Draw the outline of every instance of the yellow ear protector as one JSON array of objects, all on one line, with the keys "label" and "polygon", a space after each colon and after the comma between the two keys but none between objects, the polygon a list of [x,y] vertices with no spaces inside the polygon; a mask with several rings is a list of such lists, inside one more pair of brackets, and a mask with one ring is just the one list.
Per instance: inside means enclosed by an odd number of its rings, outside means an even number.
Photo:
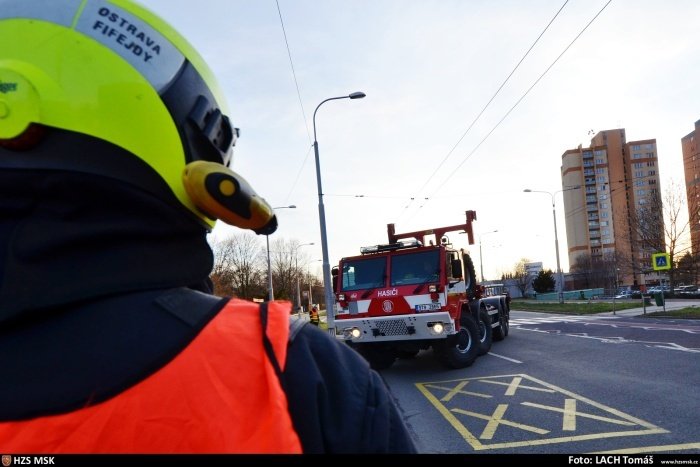
[{"label": "yellow ear protector", "polygon": [[40,106],[37,92],[30,82],[21,75],[11,70],[0,68],[0,140],[8,140],[19,136],[29,127],[31,123],[39,121]]},{"label": "yellow ear protector", "polygon": [[183,184],[188,195],[197,208],[213,219],[219,219],[228,224],[238,227],[252,230],[258,234],[270,235],[277,229],[277,221],[273,209],[264,199],[258,196],[245,179],[231,170],[219,163],[204,161],[195,161],[186,165],[183,174]]}]

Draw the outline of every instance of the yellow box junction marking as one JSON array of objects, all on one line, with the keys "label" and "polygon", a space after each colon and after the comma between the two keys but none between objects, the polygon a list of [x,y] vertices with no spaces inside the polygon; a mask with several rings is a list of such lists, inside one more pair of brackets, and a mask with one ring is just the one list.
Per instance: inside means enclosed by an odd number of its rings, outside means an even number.
[{"label": "yellow box junction marking", "polygon": [[[617,437],[647,435],[669,432],[654,425],[617,410],[558,387],[524,374],[514,374],[434,382],[416,383],[418,389],[470,445],[475,450],[501,449]],[[488,410],[473,411],[475,406],[488,408]],[[464,389],[468,386],[470,391]]]}]

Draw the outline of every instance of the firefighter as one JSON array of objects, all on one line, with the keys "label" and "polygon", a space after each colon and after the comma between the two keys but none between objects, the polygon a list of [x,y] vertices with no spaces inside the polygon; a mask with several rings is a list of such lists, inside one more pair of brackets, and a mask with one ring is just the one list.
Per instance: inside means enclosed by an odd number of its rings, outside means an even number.
[{"label": "firefighter", "polygon": [[207,236],[217,219],[267,236],[277,228],[272,208],[229,166],[238,134],[209,68],[183,37],[158,17],[130,0],[0,0],[0,356],[0,443],[3,453],[344,453],[415,452],[414,445],[383,381],[355,352],[314,327],[290,322],[290,303],[281,301],[262,304],[212,295],[208,278],[214,262]]},{"label": "firefighter", "polygon": [[313,305],[311,309],[309,319],[311,324],[318,326],[320,321],[319,316],[318,309],[316,305]]}]

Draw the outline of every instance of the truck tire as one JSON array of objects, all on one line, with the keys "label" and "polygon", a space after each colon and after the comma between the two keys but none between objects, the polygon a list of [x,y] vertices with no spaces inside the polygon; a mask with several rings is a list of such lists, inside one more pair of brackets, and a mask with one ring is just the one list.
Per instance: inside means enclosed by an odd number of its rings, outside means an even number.
[{"label": "truck tire", "polygon": [[509,332],[509,311],[507,303],[505,299],[502,299],[499,303],[499,326],[493,330],[493,339],[496,341],[500,341],[504,340],[507,336]]},{"label": "truck tire", "polygon": [[460,329],[456,334],[448,336],[446,339],[437,342],[433,345],[435,354],[439,361],[449,368],[457,369],[464,368],[471,366],[478,356],[479,348],[479,333],[477,325],[473,318],[470,315],[466,314],[462,316]]},{"label": "truck tire", "polygon": [[464,271],[463,272],[465,284],[466,292],[469,296],[473,296],[476,285],[476,275],[474,266],[473,262],[468,254],[463,254]]},{"label": "truck tire", "polygon": [[478,323],[479,339],[479,349],[478,354],[479,356],[487,354],[491,350],[493,339],[493,331],[491,318],[488,313],[485,307],[482,305],[478,313],[479,319]]},{"label": "truck tire", "polygon": [[397,357],[396,353],[393,349],[381,344],[353,344],[353,348],[359,352],[365,359],[373,370],[382,370],[387,369],[393,365]]}]

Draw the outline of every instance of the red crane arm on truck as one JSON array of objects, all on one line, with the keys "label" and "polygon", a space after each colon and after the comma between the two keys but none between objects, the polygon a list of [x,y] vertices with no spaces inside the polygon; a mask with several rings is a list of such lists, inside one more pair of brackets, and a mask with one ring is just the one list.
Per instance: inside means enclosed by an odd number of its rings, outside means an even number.
[{"label": "red crane arm on truck", "polygon": [[474,244],[474,237],[473,233],[472,222],[476,220],[476,212],[472,210],[468,210],[466,213],[466,223],[464,224],[438,228],[417,231],[397,234],[395,232],[395,224],[387,224],[389,243],[396,243],[398,240],[408,238],[413,238],[421,242],[423,242],[426,235],[434,234],[437,242],[448,232],[452,232],[460,230],[463,230],[467,233],[469,245]]}]

